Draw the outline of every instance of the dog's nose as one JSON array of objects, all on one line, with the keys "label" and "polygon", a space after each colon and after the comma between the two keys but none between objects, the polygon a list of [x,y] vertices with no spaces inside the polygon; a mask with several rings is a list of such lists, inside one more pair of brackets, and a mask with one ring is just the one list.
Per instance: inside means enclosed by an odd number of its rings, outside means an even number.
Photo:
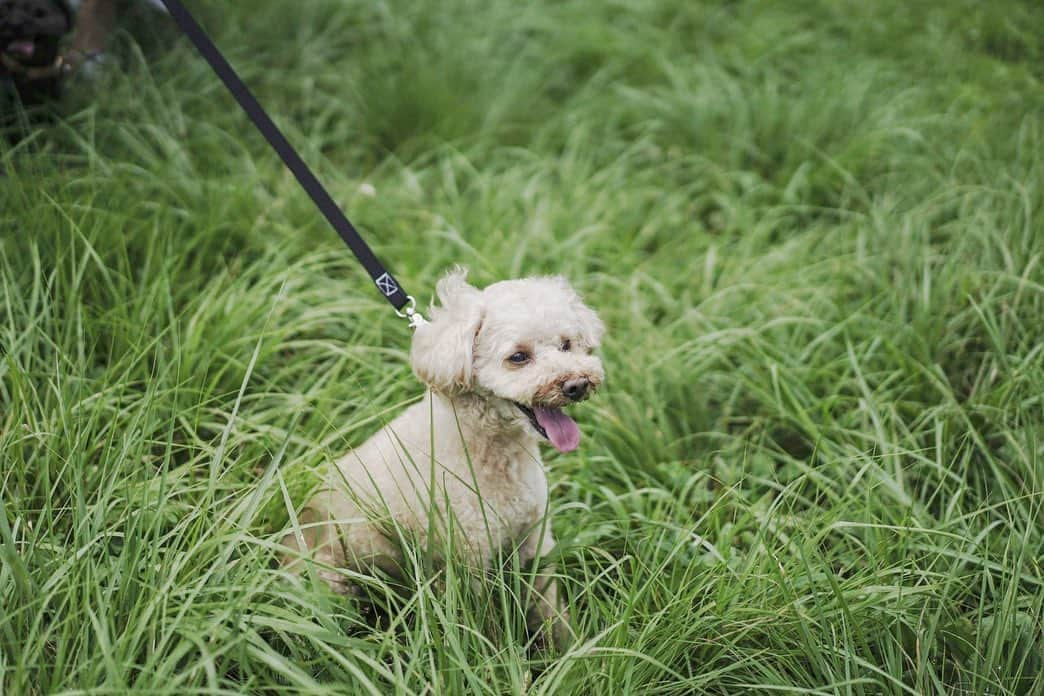
[{"label": "dog's nose", "polygon": [[10,33],[17,33],[21,32],[26,19],[21,12],[16,10],[5,13],[0,13],[0,27]]},{"label": "dog's nose", "polygon": [[590,383],[588,379],[583,377],[566,381],[561,387],[563,394],[573,401],[578,401],[584,399],[589,390]]}]

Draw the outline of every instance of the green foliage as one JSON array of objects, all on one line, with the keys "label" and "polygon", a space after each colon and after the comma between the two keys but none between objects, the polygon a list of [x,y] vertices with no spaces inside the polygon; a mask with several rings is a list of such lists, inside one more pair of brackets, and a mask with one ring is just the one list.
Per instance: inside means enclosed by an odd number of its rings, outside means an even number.
[{"label": "green foliage", "polygon": [[409,335],[206,67],[183,42],[156,40],[144,54],[124,36],[121,73],[72,93],[65,118],[0,151],[0,686],[5,693],[85,692],[652,693],[1040,694],[1044,689],[1044,98],[1041,69],[1044,11],[1033,3],[690,2],[323,2],[208,5],[200,15],[249,83],[406,287],[426,304],[437,276],[455,262],[470,266],[474,282],[551,272],[566,274],[607,321],[607,387],[577,413],[586,437],[579,453],[549,457],[560,572],[578,640],[564,655],[528,648],[521,605],[529,575],[511,564],[479,578],[456,564],[434,571],[421,561],[404,587],[373,579],[373,607],[281,573],[273,563],[282,529],[323,468],[421,393],[405,362]]}]

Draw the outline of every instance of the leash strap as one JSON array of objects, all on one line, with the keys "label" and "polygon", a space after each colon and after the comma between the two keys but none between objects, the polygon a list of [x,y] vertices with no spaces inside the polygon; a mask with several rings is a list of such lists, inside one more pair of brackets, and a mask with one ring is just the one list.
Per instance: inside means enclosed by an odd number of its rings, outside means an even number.
[{"label": "leash strap", "polygon": [[424,320],[414,311],[415,301],[405,293],[392,275],[380,262],[346,216],[259,103],[251,92],[194,18],[179,0],[161,0],[174,20],[229,90],[240,106],[290,170],[321,212],[366,270],[381,293],[393,306],[399,316],[409,318],[412,327]]}]

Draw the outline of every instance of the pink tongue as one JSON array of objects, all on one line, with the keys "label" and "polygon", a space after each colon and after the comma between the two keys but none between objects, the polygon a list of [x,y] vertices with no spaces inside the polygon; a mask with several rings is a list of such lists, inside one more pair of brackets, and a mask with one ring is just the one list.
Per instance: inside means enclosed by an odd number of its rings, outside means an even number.
[{"label": "pink tongue", "polygon": [[580,441],[580,432],[577,423],[559,409],[535,407],[533,411],[537,421],[547,434],[548,438],[556,449],[562,452],[568,452],[576,449]]},{"label": "pink tongue", "polygon": [[35,45],[33,41],[16,41],[11,43],[7,47],[7,52],[17,54],[24,58],[31,58],[35,52]]}]

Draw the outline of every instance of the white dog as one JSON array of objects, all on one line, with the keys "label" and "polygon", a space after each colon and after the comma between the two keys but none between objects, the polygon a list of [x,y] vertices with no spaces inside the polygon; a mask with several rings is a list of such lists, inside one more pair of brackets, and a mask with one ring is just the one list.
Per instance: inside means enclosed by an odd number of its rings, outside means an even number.
[{"label": "white dog", "polygon": [[[522,563],[536,562],[555,546],[548,517],[548,487],[538,446],[545,439],[563,453],[578,447],[580,428],[561,409],[590,395],[605,378],[601,362],[593,353],[604,331],[602,322],[562,277],[545,277],[499,282],[480,290],[466,283],[464,269],[449,274],[436,285],[441,307],[434,308],[431,322],[416,328],[410,359],[416,375],[431,388],[425,397],[335,464],[322,490],[310,500],[300,518],[300,525],[283,542],[299,553],[287,555],[291,565],[306,551],[325,565],[365,572],[374,566],[398,575],[399,546],[389,531],[398,525],[426,547],[430,539],[445,553],[449,542],[467,561],[486,568],[501,549],[517,549]],[[532,630],[550,628],[557,644],[568,638],[568,622],[560,606],[551,568],[544,568],[538,576],[527,620]],[[340,592],[349,590],[342,573],[321,569],[318,574]]]}]

